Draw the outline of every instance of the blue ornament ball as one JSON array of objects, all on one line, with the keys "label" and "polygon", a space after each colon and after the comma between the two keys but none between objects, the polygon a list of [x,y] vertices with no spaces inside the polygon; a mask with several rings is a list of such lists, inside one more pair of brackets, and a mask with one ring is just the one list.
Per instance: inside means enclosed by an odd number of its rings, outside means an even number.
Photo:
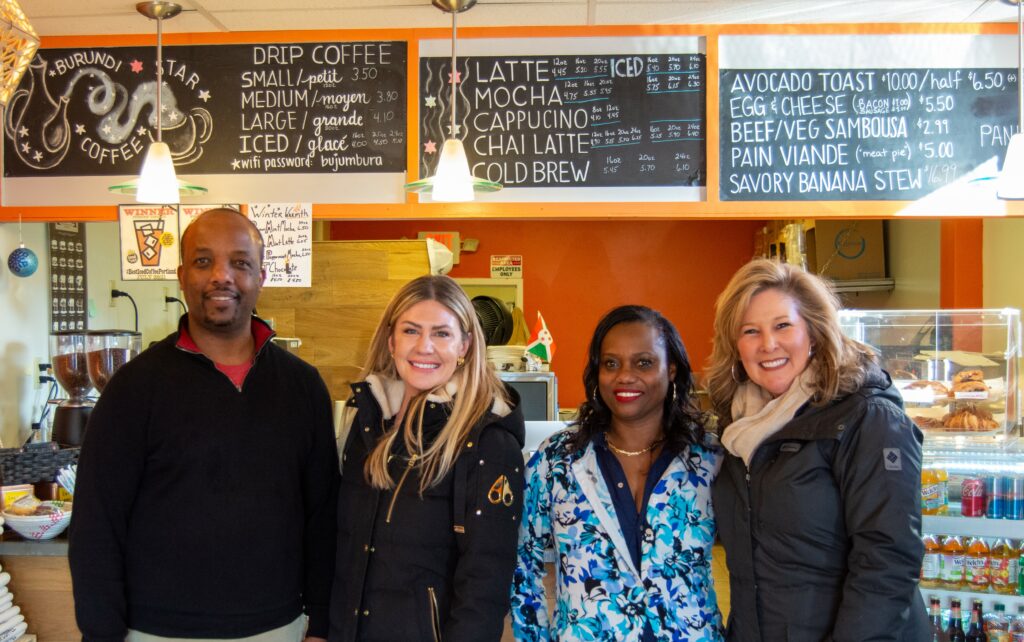
[{"label": "blue ornament ball", "polygon": [[9,269],[15,276],[22,277],[28,277],[35,273],[38,267],[38,259],[36,254],[32,250],[22,246],[14,250],[9,256],[7,263]]}]

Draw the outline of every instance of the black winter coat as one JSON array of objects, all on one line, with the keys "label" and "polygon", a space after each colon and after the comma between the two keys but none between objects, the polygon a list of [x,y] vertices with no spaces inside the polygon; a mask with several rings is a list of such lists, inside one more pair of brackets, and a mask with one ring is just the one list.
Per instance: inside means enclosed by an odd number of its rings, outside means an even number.
[{"label": "black winter coat", "polygon": [[728,453],[712,492],[720,536],[725,548],[730,579],[731,610],[727,626],[727,642],[861,642],[886,640],[916,642],[926,640],[928,621],[918,582],[923,552],[920,509],[921,432],[902,411],[902,401],[886,373],[873,366],[862,389],[824,406],[806,405],[793,420],[759,446],[752,457],[749,474],[742,459]]},{"label": "black winter coat", "polygon": [[[504,617],[508,610],[524,484],[524,461],[522,453],[525,431],[518,395],[510,387],[506,390],[515,407],[502,418],[490,412],[475,426],[455,467],[441,482],[420,495],[418,467],[407,468],[408,458],[399,438],[391,472],[398,488],[386,492],[369,487],[364,475],[364,462],[385,427],[381,407],[365,381],[353,385],[350,402],[357,410],[343,450],[341,487],[339,495],[337,566],[331,601],[331,642],[353,641],[496,642],[501,638]],[[447,420],[450,404],[429,402],[424,417],[424,435],[431,443]]]}]

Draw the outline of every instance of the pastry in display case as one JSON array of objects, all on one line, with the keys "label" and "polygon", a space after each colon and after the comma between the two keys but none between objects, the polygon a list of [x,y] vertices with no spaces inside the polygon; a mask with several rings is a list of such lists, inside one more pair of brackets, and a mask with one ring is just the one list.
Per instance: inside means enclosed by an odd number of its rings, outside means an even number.
[{"label": "pastry in display case", "polygon": [[842,310],[839,320],[846,334],[875,348],[878,352],[882,367],[889,373],[903,398],[907,414],[932,438],[999,444],[1008,443],[1020,421],[1019,365],[1021,328],[1019,311],[1014,309],[969,309],[965,310]]},{"label": "pastry in display case", "polygon": [[925,548],[921,574],[921,592],[934,611],[949,613],[959,601],[967,614],[977,602],[991,630],[1009,630],[1016,625],[1024,633],[1024,490],[1024,441],[1013,438],[1020,433],[1020,312],[1015,310],[844,310],[839,314],[844,333],[877,349],[882,367],[889,372],[904,401],[905,410],[925,434],[922,468],[922,532]]}]

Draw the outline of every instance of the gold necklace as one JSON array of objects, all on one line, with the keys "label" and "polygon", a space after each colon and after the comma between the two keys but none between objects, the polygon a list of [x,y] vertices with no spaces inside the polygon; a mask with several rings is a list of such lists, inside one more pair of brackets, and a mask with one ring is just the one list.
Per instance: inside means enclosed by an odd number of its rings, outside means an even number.
[{"label": "gold necklace", "polygon": [[664,437],[653,442],[648,446],[640,450],[634,451],[629,451],[617,447],[606,437],[606,444],[612,451],[618,454],[629,457],[638,456],[649,452],[664,442]]}]

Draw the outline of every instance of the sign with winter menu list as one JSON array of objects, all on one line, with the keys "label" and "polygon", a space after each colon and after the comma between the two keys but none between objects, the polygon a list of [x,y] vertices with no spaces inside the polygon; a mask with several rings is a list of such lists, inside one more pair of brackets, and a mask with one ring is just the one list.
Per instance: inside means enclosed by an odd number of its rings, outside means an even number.
[{"label": "sign with winter menu list", "polygon": [[263,266],[267,274],[264,287],[311,287],[312,227],[312,203],[249,203],[248,214],[262,234],[264,242]]}]

